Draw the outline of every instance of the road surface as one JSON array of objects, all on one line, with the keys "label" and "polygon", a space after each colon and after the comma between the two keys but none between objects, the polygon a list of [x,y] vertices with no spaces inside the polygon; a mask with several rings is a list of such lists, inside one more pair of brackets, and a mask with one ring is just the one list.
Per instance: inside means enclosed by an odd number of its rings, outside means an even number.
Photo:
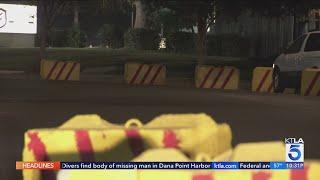
[{"label": "road surface", "polygon": [[22,160],[21,154],[23,146],[23,133],[28,129],[32,128],[55,127],[61,124],[71,117],[76,114],[97,114],[114,123],[122,123],[131,118],[136,117],[145,122],[160,114],[169,113],[206,113],[210,115],[218,122],[225,122],[231,125],[233,133],[233,145],[242,142],[282,140],[286,137],[303,137],[305,142],[305,158],[320,158],[320,145],[318,139],[320,132],[320,98],[293,95],[259,94],[243,91],[228,91],[208,90],[192,88],[148,87],[120,85],[97,82],[50,82],[38,80],[18,80],[0,79],[0,137],[1,141],[0,156],[0,179],[21,179],[21,174],[14,169],[15,160]]}]

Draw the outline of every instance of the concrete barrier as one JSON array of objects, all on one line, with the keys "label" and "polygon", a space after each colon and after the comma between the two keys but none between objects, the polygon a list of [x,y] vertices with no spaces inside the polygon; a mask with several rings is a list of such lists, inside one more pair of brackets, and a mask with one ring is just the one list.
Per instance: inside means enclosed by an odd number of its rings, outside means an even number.
[{"label": "concrete barrier", "polygon": [[273,72],[273,68],[271,67],[256,67],[253,72],[252,85],[252,91],[255,92],[264,92],[271,93],[274,91],[273,88],[273,76],[272,78]]},{"label": "concrete barrier", "polygon": [[43,79],[50,80],[62,80],[79,81],[80,79],[80,63],[76,62],[66,61],[57,61],[45,60],[41,60],[40,70],[40,74]]},{"label": "concrete barrier", "polygon": [[[200,153],[208,154],[210,157],[214,157],[223,152],[231,148],[231,131],[229,126],[225,124],[218,124],[210,117],[204,114],[185,114],[183,115],[164,115],[151,120],[148,124],[144,125],[137,119],[130,119],[123,125],[118,125],[107,122],[96,115],[87,115],[77,116],[69,120],[61,126],[57,128],[47,129],[38,129],[28,130],[25,134],[25,143],[23,153],[23,161],[27,162],[40,161],[108,161],[114,162],[117,161],[129,161],[146,150],[152,148],[171,148],[178,149],[194,159]],[[58,176],[54,171],[23,170],[24,180],[45,179]]]},{"label": "concrete barrier", "polygon": [[233,90],[238,89],[239,85],[240,73],[238,69],[233,67],[222,67],[206,66],[200,65],[196,67],[195,78],[195,83],[197,88],[202,88],[223,89],[228,89]]},{"label": "concrete barrier", "polygon": [[156,64],[148,64],[130,63],[126,63],[125,66],[125,72],[124,74],[125,80],[127,84],[146,85],[162,85],[166,84],[166,68],[164,65]]},{"label": "concrete barrier", "polygon": [[[114,178],[117,179],[140,180],[164,180],[162,179],[171,180],[319,180],[320,176],[319,172],[320,170],[320,163],[317,161],[307,161],[305,164],[305,168],[300,170],[250,170],[182,170],[112,170],[94,170],[86,171],[80,170],[66,171],[61,173],[61,177],[68,177],[68,180],[83,180],[92,178],[101,179],[110,179]],[[154,150],[148,150],[132,161],[137,162],[189,162],[194,160],[187,158],[181,151],[169,149],[156,149]],[[275,143],[268,143],[266,144],[262,142],[259,144],[260,148],[262,144],[267,145],[264,147],[270,148],[274,147]],[[254,156],[262,153],[257,151],[252,152],[250,150],[247,152],[256,153],[256,155],[250,154]],[[244,156],[249,156],[251,155],[244,152]],[[253,150],[250,146],[249,149]],[[266,161],[270,162],[271,160]],[[277,149],[278,145],[276,145]]]},{"label": "concrete barrier", "polygon": [[306,96],[320,96],[320,69],[307,69],[302,72],[301,85],[301,95]]}]

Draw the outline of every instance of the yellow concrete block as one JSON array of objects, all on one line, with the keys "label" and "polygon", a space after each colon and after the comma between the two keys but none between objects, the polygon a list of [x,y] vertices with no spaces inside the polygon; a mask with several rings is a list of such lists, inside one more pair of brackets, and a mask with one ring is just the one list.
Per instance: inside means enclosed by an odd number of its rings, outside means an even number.
[{"label": "yellow concrete block", "polygon": [[185,153],[189,155],[194,159],[198,154],[202,153],[206,154],[212,158],[229,149],[231,149],[231,145],[232,135],[230,127],[226,124],[218,124],[209,116],[205,114],[187,114],[183,115],[163,115],[156,118],[143,127],[147,129],[151,129],[153,130],[145,133],[150,133],[145,135],[149,140],[153,146],[157,147],[172,148],[178,148]]},{"label": "yellow concrete block", "polygon": [[63,170],[59,172],[57,176],[57,180],[89,180],[87,179],[96,180],[137,180],[139,179],[138,172],[137,170]]},{"label": "yellow concrete block", "polygon": [[40,74],[43,79],[50,80],[62,80],[79,81],[80,79],[80,63],[76,62],[68,61],[57,61],[45,60],[41,60],[40,67]]},{"label": "yellow concrete block", "polygon": [[[194,158],[199,154],[204,154],[211,158],[231,148],[231,131],[229,126],[225,124],[218,124],[210,117],[204,114],[186,114],[182,115],[165,115],[158,117],[144,125],[137,119],[131,119],[124,125],[118,125],[107,122],[97,115],[86,115],[76,116],[57,128],[28,130],[25,134],[25,145],[23,153],[23,161],[128,161],[135,157],[147,149],[152,148],[174,148],[179,149],[184,153]],[[25,179],[36,176],[44,176],[38,171],[32,171],[25,170],[24,175]]]},{"label": "yellow concrete block", "polygon": [[284,162],[285,160],[285,146],[283,142],[279,141],[280,142],[266,142],[248,143],[244,143],[237,145],[233,151],[233,155],[232,156],[231,161],[241,162],[252,161],[252,162],[259,161],[265,162],[280,161]]},{"label": "yellow concrete block", "polygon": [[140,155],[132,160],[132,161],[137,162],[186,162],[191,160],[188,158],[179,150],[171,148],[172,149],[168,148],[169,149],[151,149],[144,152]]},{"label": "yellow concrete block", "polygon": [[225,89],[231,89],[233,90],[238,89],[239,85],[240,73],[238,69],[234,67],[220,67],[208,66],[200,65],[196,67],[195,76],[195,83],[196,87],[201,88]]},{"label": "yellow concrete block", "polygon": [[273,80],[272,76],[273,72],[273,68],[271,67],[256,67],[253,72],[252,85],[252,91],[255,92],[265,92],[272,93],[273,91]]},{"label": "yellow concrete block", "polygon": [[301,85],[301,95],[306,96],[320,96],[320,69],[307,69],[302,72]]},{"label": "yellow concrete block", "polygon": [[164,85],[166,82],[166,68],[164,65],[156,64],[148,64],[130,63],[126,63],[125,66],[125,71],[124,76],[126,83],[130,84],[149,85]]}]

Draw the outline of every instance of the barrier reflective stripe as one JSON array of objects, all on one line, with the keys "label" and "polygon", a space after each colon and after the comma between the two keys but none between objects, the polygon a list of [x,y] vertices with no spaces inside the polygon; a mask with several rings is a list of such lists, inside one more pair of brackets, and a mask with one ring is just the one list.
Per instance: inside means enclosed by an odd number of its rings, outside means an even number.
[{"label": "barrier reflective stripe", "polygon": [[170,130],[165,130],[164,133],[163,143],[165,148],[178,148],[179,146],[180,141],[177,137],[176,133],[174,131]]},{"label": "barrier reflective stripe", "polygon": [[156,72],[151,80],[150,84],[154,84],[154,83],[160,72],[162,68],[162,66],[158,66],[157,70],[156,71]]},{"label": "barrier reflective stripe", "polygon": [[216,76],[211,86],[211,88],[213,88],[217,85],[216,84],[221,76],[224,70],[224,67],[222,67],[219,71],[218,75]]},{"label": "barrier reflective stripe", "polygon": [[[141,82],[141,84],[145,84],[144,83],[146,79],[150,73],[153,67],[153,65],[150,65],[148,68],[148,69],[143,78]],[[157,73],[156,72],[156,74],[157,74]],[[151,82],[152,84],[152,81]]]},{"label": "barrier reflective stripe", "polygon": [[[317,81],[320,76],[320,71],[316,73],[309,86],[305,93],[305,97],[306,96],[310,95],[311,90],[313,89]],[[319,95],[320,93],[320,89],[319,92],[316,94]]]},{"label": "barrier reflective stripe", "polygon": [[212,72],[214,68],[212,67],[211,67],[205,77],[200,86],[202,88],[203,88],[208,79]]},{"label": "barrier reflective stripe", "polygon": [[197,174],[196,174],[192,176],[192,180],[214,180],[213,175],[212,173],[205,173],[199,174],[201,173]]},{"label": "barrier reflective stripe", "polygon": [[28,149],[33,152],[36,160],[39,161],[49,161],[48,152],[47,154],[46,148],[42,141],[41,140],[38,135],[38,132],[30,132],[27,134],[30,139],[30,141],[28,145]]},{"label": "barrier reflective stripe", "polygon": [[127,129],[125,130],[128,140],[129,146],[131,150],[133,155],[136,156],[140,154],[144,151],[144,143],[142,138],[138,130],[134,129]]},{"label": "barrier reflective stripe", "polygon": [[53,66],[51,68],[49,72],[49,73],[46,78],[47,80],[50,79],[52,74],[59,62],[57,61],[55,61]]},{"label": "barrier reflective stripe", "polygon": [[253,172],[252,175],[253,173],[252,178],[252,180],[270,180],[270,179],[272,175],[270,172],[265,172],[261,171],[259,172]]},{"label": "barrier reflective stripe", "polygon": [[[58,74],[56,78],[54,79],[59,79],[62,73],[67,65],[67,63],[66,62],[62,62],[63,64],[63,65]],[[71,73],[71,70],[70,71]]]},{"label": "barrier reflective stripe", "polygon": [[290,176],[291,180],[306,180],[310,179],[308,177],[309,166],[306,165],[304,168],[305,169],[299,170],[291,170],[290,173],[291,171]]},{"label": "barrier reflective stripe", "polygon": [[84,130],[78,130],[76,131],[75,132],[75,136],[77,144],[78,151],[80,155],[82,161],[95,161],[94,152],[91,141],[89,136],[88,131]]},{"label": "barrier reflective stripe", "polygon": [[65,80],[69,80],[70,77],[74,70],[77,65],[78,64],[74,62],[72,66],[65,79]]},{"label": "barrier reflective stripe", "polygon": [[221,88],[224,89],[226,85],[229,81],[234,72],[234,68],[233,70],[232,68],[228,75]]},{"label": "barrier reflective stripe", "polygon": [[[50,161],[47,151],[45,146],[38,135],[38,132],[30,132],[27,134],[30,139],[30,141],[28,145],[28,149],[33,152],[33,153],[35,157],[36,161]],[[56,178],[56,176],[54,172],[49,170],[43,170],[42,172],[41,170],[40,177],[41,175],[42,179],[49,180],[55,180]]]},{"label": "barrier reflective stripe", "polygon": [[130,84],[133,84],[136,80],[136,79],[138,76],[140,72],[144,65],[142,64],[140,64],[139,67],[135,73],[131,81],[130,80]]}]

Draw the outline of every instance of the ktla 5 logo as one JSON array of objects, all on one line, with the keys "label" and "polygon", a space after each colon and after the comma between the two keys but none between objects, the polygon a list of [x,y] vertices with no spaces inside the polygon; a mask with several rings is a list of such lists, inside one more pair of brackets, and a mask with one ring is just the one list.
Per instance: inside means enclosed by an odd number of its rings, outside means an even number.
[{"label": "ktla 5 logo", "polygon": [[286,149],[286,162],[303,162],[304,160],[304,142],[302,138],[287,138],[285,139]]}]

